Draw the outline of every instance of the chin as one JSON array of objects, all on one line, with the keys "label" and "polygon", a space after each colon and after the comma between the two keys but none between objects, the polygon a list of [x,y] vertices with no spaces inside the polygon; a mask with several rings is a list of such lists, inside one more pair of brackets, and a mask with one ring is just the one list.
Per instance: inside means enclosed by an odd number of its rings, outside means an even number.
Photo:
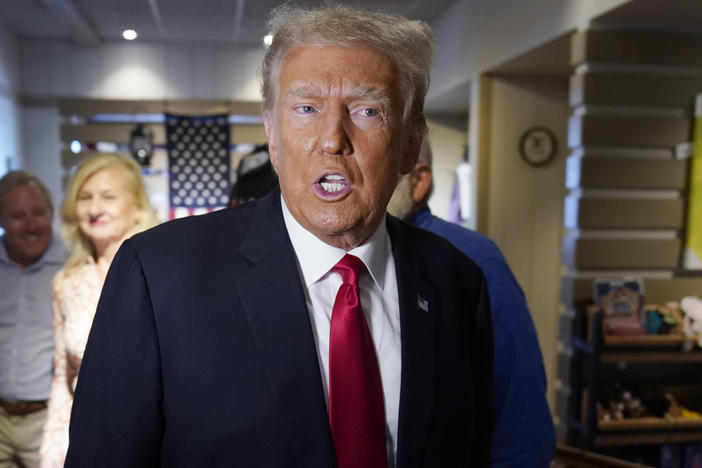
[{"label": "chin", "polygon": [[318,230],[328,232],[330,235],[342,233],[351,228],[354,224],[345,213],[344,209],[340,207],[336,208],[328,208],[317,211],[309,218],[311,226]]}]

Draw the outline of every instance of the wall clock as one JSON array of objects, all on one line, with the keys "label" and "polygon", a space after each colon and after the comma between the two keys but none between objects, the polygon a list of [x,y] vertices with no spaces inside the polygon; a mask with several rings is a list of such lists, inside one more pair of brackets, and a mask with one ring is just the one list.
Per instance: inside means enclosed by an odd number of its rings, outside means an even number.
[{"label": "wall clock", "polygon": [[543,166],[547,164],[554,159],[557,149],[557,142],[553,133],[548,129],[544,127],[532,127],[524,132],[519,141],[519,149],[521,157],[529,164],[536,167]]}]

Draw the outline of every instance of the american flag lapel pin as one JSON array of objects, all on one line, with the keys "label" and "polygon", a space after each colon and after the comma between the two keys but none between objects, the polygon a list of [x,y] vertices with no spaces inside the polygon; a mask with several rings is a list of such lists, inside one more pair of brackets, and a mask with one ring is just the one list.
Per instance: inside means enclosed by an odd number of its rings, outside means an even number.
[{"label": "american flag lapel pin", "polygon": [[425,312],[429,312],[429,302],[420,295],[417,296],[418,302],[418,308],[423,311]]}]

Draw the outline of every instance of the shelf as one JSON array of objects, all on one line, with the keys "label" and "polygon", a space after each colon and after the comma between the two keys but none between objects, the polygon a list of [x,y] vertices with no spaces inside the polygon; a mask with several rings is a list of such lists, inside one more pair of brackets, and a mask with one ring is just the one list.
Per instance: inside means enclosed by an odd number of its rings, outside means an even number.
[{"label": "shelf", "polygon": [[702,418],[694,419],[673,418],[669,419],[651,417],[598,422],[598,434],[595,438],[595,445],[602,446],[649,445],[669,443],[702,442],[702,432],[693,429],[702,429]]},{"label": "shelf", "polygon": [[[670,442],[669,436],[666,434],[657,434],[631,434],[597,435],[594,440],[594,444],[601,447],[608,446],[650,445],[658,445]],[[702,441],[702,437],[700,437],[700,441]]]},{"label": "shelf", "polygon": [[673,421],[675,428],[681,428],[679,429],[685,428],[689,429],[696,428],[702,428],[702,418],[690,419],[678,418],[674,418]]},{"label": "shelf", "polygon": [[670,434],[662,433],[622,434],[612,434],[598,435],[595,437],[594,444],[601,447],[608,446],[652,445],[657,445],[671,443],[697,443],[702,442],[702,432],[685,432],[681,433]]},{"label": "shelf", "polygon": [[673,426],[671,422],[663,418],[649,417],[645,417],[641,418],[637,418],[606,421],[602,420],[598,421],[598,429],[601,431],[624,431],[639,430],[662,429],[672,429]]},{"label": "shelf", "polygon": [[[702,443],[702,419],[662,418],[651,417],[608,421],[597,421],[597,403],[605,386],[621,378],[624,384],[634,382],[643,385],[687,385],[688,373],[698,375],[697,365],[702,363],[702,350],[696,344],[689,353],[683,349],[688,338],[678,329],[667,335],[604,335],[603,315],[591,306],[585,311],[578,311],[574,320],[571,342],[574,366],[571,376],[571,387],[581,389],[580,395],[573,395],[569,403],[569,413],[573,418],[573,423],[569,423],[569,438],[582,448],[601,447],[649,446],[670,443]],[[630,369],[624,364],[632,364]]]},{"label": "shelf", "polygon": [[698,363],[702,362],[702,353],[698,352],[694,352],[686,353],[682,351],[660,352],[621,352],[603,351],[601,355],[601,362],[609,364],[624,362],[625,363]]},{"label": "shelf", "polygon": [[[697,345],[689,352],[683,351],[682,347],[686,340],[685,336],[680,334],[673,334],[669,335],[647,335],[631,336],[603,335],[604,346],[601,357],[602,363],[616,363],[620,362],[639,363],[693,363],[702,362],[702,353]],[[638,348],[635,350],[626,350],[622,348]]]},{"label": "shelf", "polygon": [[652,467],[619,459],[604,455],[575,448],[561,444],[558,444],[555,449],[554,460],[559,465],[585,467],[631,468],[652,468]]},{"label": "shelf", "polygon": [[[602,327],[601,334],[604,346],[609,347],[663,347],[682,346],[686,339],[685,335],[682,332],[682,326],[678,325],[671,334],[653,335],[614,335],[606,334]],[[598,313],[599,309],[595,306],[587,306],[587,341],[592,341],[593,335],[592,325],[594,316]],[[643,308],[648,310],[660,308],[655,305],[647,305]]]},{"label": "shelf", "polygon": [[646,335],[634,336],[612,335],[604,335],[604,345],[610,347],[644,347],[669,346],[682,345],[685,341],[685,336],[680,334],[671,334],[669,335]]},{"label": "shelf", "polygon": [[687,418],[672,418],[668,419],[653,417],[644,417],[642,418],[637,418],[606,421],[600,420],[598,423],[598,430],[603,431],[612,432],[616,431],[659,430],[692,429],[697,428],[702,429],[702,418],[691,419]]}]

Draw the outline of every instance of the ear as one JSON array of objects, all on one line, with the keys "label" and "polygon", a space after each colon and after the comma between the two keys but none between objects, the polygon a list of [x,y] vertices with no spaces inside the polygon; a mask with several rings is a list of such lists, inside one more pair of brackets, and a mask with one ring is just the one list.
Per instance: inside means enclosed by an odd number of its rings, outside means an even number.
[{"label": "ear", "polygon": [[400,161],[400,173],[403,175],[412,171],[416,163],[420,153],[423,136],[413,133],[408,138],[407,145]]},{"label": "ear", "polygon": [[277,174],[278,171],[278,162],[277,139],[277,134],[274,123],[275,119],[271,110],[267,110],[263,112],[264,126],[267,137],[269,155],[271,163]]},{"label": "ear", "polygon": [[146,211],[145,209],[137,204],[134,216],[135,225],[136,225],[143,221],[143,217]]},{"label": "ear", "polygon": [[433,176],[431,166],[425,162],[421,162],[416,164],[411,176],[412,180],[412,191],[411,193],[413,202],[416,206],[426,201],[430,195],[433,181]]}]

